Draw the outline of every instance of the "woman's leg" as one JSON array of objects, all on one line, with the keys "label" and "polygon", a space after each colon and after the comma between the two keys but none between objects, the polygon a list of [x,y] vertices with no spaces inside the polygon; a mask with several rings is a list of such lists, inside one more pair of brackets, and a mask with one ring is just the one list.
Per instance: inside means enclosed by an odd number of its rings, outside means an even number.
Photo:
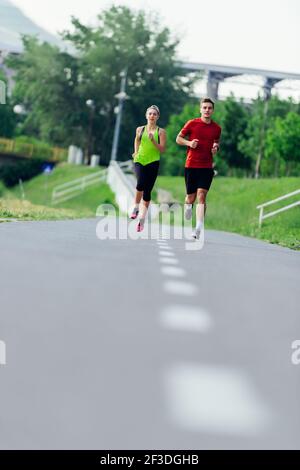
[{"label": "woman's leg", "polygon": [[131,216],[132,220],[136,218],[139,212],[139,208],[141,200],[143,196],[143,188],[144,182],[143,167],[140,163],[135,163],[134,168],[137,180],[136,191],[133,210]]},{"label": "woman's leg", "polygon": [[159,169],[159,161],[155,161],[145,166],[145,176],[143,197],[142,206],[140,213],[140,222],[143,224],[146,217],[147,213],[151,200],[151,193],[153,189],[155,182],[156,181]]},{"label": "woman's leg", "polygon": [[138,191],[136,190],[135,200],[134,202],[136,207],[139,207],[139,205],[143,196],[143,191]]}]

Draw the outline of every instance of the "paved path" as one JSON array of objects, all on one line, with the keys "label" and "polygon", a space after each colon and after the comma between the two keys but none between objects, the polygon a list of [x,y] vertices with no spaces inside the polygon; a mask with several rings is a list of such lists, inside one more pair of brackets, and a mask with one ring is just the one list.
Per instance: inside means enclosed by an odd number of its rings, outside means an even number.
[{"label": "paved path", "polygon": [[207,230],[204,250],[187,251],[183,240],[99,240],[96,236],[97,219],[70,221],[9,223],[0,225],[1,272],[0,283],[1,302],[0,339],[6,343],[6,365],[0,367],[0,449],[126,449],[300,448],[300,365],[292,365],[292,341],[300,339],[299,290],[300,253],[237,235]]}]

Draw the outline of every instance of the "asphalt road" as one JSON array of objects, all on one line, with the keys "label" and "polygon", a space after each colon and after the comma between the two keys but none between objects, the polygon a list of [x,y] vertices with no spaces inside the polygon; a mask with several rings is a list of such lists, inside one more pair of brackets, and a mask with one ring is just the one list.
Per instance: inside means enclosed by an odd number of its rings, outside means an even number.
[{"label": "asphalt road", "polygon": [[1,274],[0,281],[0,339],[6,347],[6,365],[0,365],[0,449],[281,449],[300,448],[300,366],[292,363],[292,342],[300,338],[299,289],[300,253],[237,235],[206,230],[203,250],[187,250],[183,240],[153,238],[101,240],[96,237],[97,219],[70,221],[0,223]]}]

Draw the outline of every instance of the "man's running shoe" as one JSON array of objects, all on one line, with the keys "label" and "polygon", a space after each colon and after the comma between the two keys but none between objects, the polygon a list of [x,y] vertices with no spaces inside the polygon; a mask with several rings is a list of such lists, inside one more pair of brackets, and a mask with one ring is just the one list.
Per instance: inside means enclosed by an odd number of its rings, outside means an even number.
[{"label": "man's running shoe", "polygon": [[192,212],[193,206],[190,204],[185,204],[185,218],[186,220],[190,220],[192,217]]},{"label": "man's running shoe", "polygon": [[199,229],[195,229],[192,234],[192,237],[197,240],[199,240],[201,232],[201,230]]},{"label": "man's running shoe", "polygon": [[132,213],[130,217],[132,219],[136,219],[138,215],[139,211],[139,210],[138,208],[134,208]]}]

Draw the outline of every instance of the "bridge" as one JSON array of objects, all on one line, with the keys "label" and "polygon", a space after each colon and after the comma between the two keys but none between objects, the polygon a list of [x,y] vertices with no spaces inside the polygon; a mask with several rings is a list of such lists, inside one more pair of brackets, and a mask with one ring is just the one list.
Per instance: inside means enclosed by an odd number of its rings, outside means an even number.
[{"label": "bridge", "polygon": [[[261,77],[263,80],[262,90],[264,99],[267,100],[271,97],[271,93],[274,86],[281,81],[288,80],[296,83],[300,93],[300,74],[294,73],[252,68],[204,63],[179,61],[178,65],[188,72],[204,72],[206,78],[207,88],[207,95],[211,97],[212,99],[217,100],[219,96],[219,84],[229,78],[240,76],[246,76]],[[19,54],[16,52],[10,52],[2,50],[0,45],[0,67],[8,78],[8,92],[13,88],[13,71],[6,67],[4,62],[5,58],[8,54]]]},{"label": "bridge", "polygon": [[[2,30],[0,28],[0,67],[8,78],[8,94],[13,86],[13,71],[8,69],[4,64],[5,56],[12,54],[18,55],[22,53],[23,49],[20,33],[37,35],[42,39],[63,49],[67,47],[64,42],[52,34],[37,25],[29,18],[10,0],[0,0],[0,12]],[[237,76],[249,76],[249,75],[262,77],[264,81],[262,86],[264,97],[266,100],[271,96],[272,88],[279,82],[284,80],[299,81],[297,87],[300,92],[300,74],[280,72],[233,66],[216,65],[205,63],[197,63],[182,61],[178,64],[189,72],[204,71],[207,78],[207,95],[214,99],[218,99],[219,84],[229,78]]]},{"label": "bridge", "polygon": [[184,62],[180,62],[180,66],[188,72],[197,72],[201,71],[204,72],[207,78],[207,95],[216,101],[218,98],[219,84],[226,79],[237,76],[249,75],[262,77],[264,81],[263,86],[262,85],[264,99],[268,100],[271,96],[271,91],[275,84],[284,80],[299,81],[299,91],[300,89],[300,74],[259,69],[242,67],[218,65],[205,63]]}]

